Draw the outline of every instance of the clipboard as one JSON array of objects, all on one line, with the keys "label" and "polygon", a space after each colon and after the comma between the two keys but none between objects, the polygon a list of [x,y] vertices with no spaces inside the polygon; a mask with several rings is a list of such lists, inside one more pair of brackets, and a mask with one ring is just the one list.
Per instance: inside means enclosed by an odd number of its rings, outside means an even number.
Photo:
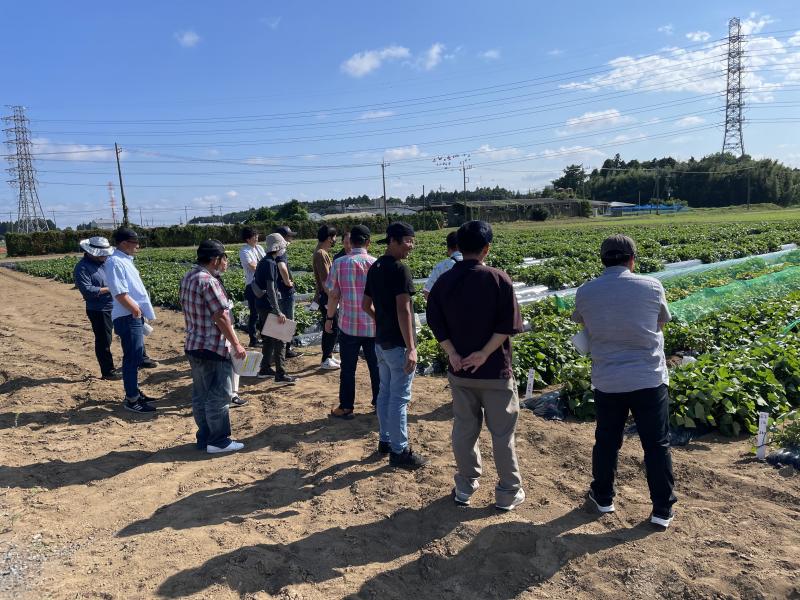
[{"label": "clipboard", "polygon": [[258,351],[252,351],[248,350],[244,359],[239,359],[232,355],[231,358],[234,372],[241,376],[250,377],[255,376],[258,374],[263,357],[262,353]]},{"label": "clipboard", "polygon": [[288,343],[292,341],[296,330],[296,321],[287,318],[284,324],[280,324],[276,315],[270,313],[262,330],[262,334]]}]

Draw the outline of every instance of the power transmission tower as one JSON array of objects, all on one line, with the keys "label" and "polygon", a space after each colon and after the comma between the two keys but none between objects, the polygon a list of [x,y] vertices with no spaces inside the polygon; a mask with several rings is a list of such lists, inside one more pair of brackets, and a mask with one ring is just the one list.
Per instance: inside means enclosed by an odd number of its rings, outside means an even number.
[{"label": "power transmission tower", "polygon": [[386,166],[389,166],[389,163],[386,163],[385,160],[382,160],[381,167],[382,171],[383,193],[383,203],[384,215],[386,219],[388,219],[388,215],[386,195],[385,174],[385,170]]},{"label": "power transmission tower", "polygon": [[742,72],[743,74],[742,59],[743,55],[742,44],[741,24],[739,18],[732,18],[729,22],[729,27],[727,61],[727,76],[725,126],[722,153],[727,152],[741,156],[745,153],[744,149],[742,129],[744,104],[743,99]]},{"label": "power transmission tower", "polygon": [[25,114],[25,108],[21,106],[8,106],[12,111],[11,115],[3,117],[3,121],[9,125],[5,130],[9,152],[7,156],[10,166],[7,170],[13,178],[8,182],[18,190],[18,204],[17,231],[26,233],[50,230],[39,199],[36,184],[36,177],[31,150],[31,138],[28,118]]}]

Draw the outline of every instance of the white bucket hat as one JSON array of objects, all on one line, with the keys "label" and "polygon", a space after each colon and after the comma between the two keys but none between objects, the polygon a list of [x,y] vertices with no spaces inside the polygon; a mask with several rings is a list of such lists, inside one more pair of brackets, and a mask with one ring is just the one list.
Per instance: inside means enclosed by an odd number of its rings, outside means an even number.
[{"label": "white bucket hat", "polygon": [[82,250],[91,255],[96,257],[109,256],[114,253],[114,249],[105,237],[96,236],[91,238],[79,241],[79,244]]},{"label": "white bucket hat", "polygon": [[273,252],[281,251],[287,247],[287,243],[284,237],[278,233],[274,233],[269,235],[268,235],[265,241],[265,248],[268,253]]}]

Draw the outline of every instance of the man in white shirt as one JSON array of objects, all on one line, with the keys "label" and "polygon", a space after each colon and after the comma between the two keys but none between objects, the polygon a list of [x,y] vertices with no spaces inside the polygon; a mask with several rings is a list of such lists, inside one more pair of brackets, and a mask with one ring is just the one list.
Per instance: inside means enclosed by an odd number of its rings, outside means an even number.
[{"label": "man in white shirt", "polygon": [[244,272],[246,286],[244,294],[248,304],[249,314],[247,330],[249,337],[249,347],[259,347],[260,343],[258,339],[256,324],[258,317],[256,302],[256,297],[252,289],[252,285],[255,272],[258,263],[266,254],[263,248],[258,243],[259,233],[255,230],[249,227],[242,228],[241,237],[245,243],[240,250],[239,255],[240,262]]},{"label": "man in white shirt", "polygon": [[156,409],[147,402],[154,400],[142,393],[138,386],[138,372],[144,356],[144,343],[143,338],[144,318],[151,320],[156,318],[149,295],[134,264],[134,256],[140,247],[137,232],[127,228],[119,228],[114,235],[116,248],[105,264],[107,286],[113,297],[112,317],[114,329],[120,338],[123,351],[122,371],[125,392],[124,409],[141,414],[152,414]]},{"label": "man in white shirt", "polygon": [[451,269],[456,263],[463,260],[463,256],[459,249],[457,239],[457,232],[453,231],[448,234],[446,240],[448,257],[435,265],[430,275],[423,286],[423,294],[426,300],[427,300],[434,285],[440,276]]}]

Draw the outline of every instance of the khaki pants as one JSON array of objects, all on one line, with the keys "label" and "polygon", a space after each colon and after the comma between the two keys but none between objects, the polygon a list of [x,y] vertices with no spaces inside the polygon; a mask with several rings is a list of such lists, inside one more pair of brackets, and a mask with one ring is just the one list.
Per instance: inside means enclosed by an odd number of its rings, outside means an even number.
[{"label": "khaki pants", "polygon": [[519,401],[514,380],[467,379],[448,374],[453,400],[453,414],[452,445],[457,467],[455,478],[456,489],[465,494],[471,494],[479,487],[478,480],[482,472],[481,455],[477,444],[484,417],[492,438],[494,459],[498,477],[495,493],[497,505],[509,505],[521,487],[521,481],[515,447],[515,428],[519,412]]}]

